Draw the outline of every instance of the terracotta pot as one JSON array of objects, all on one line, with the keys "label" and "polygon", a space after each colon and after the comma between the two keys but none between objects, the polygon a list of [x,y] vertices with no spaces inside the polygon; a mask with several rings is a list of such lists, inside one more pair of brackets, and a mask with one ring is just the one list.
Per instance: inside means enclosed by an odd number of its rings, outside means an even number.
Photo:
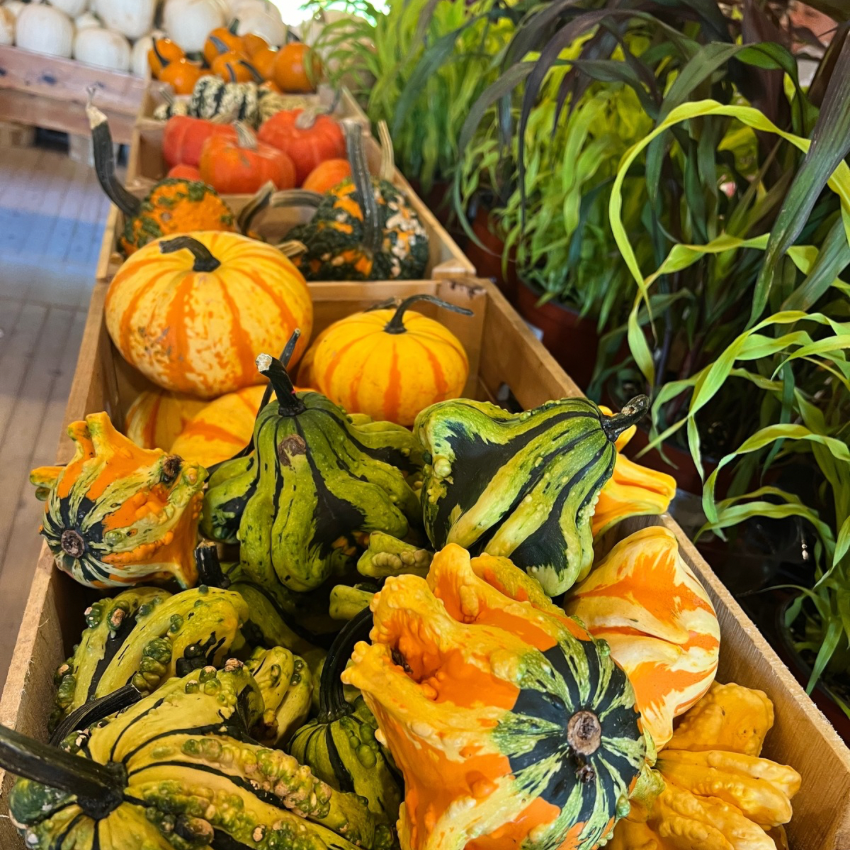
[{"label": "terracotta pot", "polygon": [[540,294],[525,282],[520,281],[517,292],[519,312],[539,334],[545,346],[581,389],[585,390],[590,383],[595,368],[599,339],[595,321],[583,317],[573,308],[551,301],[538,306]]},{"label": "terracotta pot", "polygon": [[472,225],[473,232],[483,247],[471,239],[467,240],[464,250],[466,255],[476,269],[478,276],[493,280],[513,306],[517,306],[519,279],[516,268],[515,251],[512,251],[507,264],[507,274],[503,270],[503,261],[504,241],[496,232],[493,212],[483,204],[478,206]]},{"label": "terracotta pot", "polygon": [[[790,596],[776,610],[776,627],[779,637],[778,645],[773,646],[801,686],[806,687],[811,674],[811,668],[795,648],[791,634],[784,624],[785,612],[794,599]],[[835,696],[822,676],[810,695],[813,701],[823,713],[846,743],[850,745],[850,719],[840,707]]]}]

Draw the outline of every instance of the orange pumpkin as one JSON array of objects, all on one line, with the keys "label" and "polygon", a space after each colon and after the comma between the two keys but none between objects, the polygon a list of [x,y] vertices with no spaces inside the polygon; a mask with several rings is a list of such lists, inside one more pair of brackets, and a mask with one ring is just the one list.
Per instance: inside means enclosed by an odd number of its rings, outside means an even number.
[{"label": "orange pumpkin", "polygon": [[583,582],[570,591],[564,606],[566,613],[582,621],[594,637],[608,642],[612,657],[626,672],[633,686],[645,729],[650,732],[657,747],[663,747],[673,735],[673,720],[696,703],[711,686],[718,664],[720,641],[719,623],[707,593],[679,553],[675,536],[663,526],[650,526],[627,537],[612,549]]},{"label": "orange pumpkin", "polygon": [[332,189],[347,179],[351,177],[351,167],[347,159],[327,159],[313,169],[301,185],[303,189],[323,194]]},{"label": "orange pumpkin", "polygon": [[429,295],[415,295],[405,299],[396,309],[378,309],[355,314],[339,321],[325,331],[317,342],[312,357],[310,377],[319,390],[350,413],[364,413],[376,420],[384,420],[407,426],[412,425],[418,413],[431,404],[461,396],[470,371],[464,347],[454,334],[438,322],[408,309],[416,301],[429,301],[454,312],[471,315],[471,311],[447,303]]},{"label": "orange pumpkin", "polygon": [[226,27],[218,27],[209,32],[203,48],[203,54],[205,62],[211,67],[217,57],[224,53],[232,52],[239,53],[244,51],[242,38]]},{"label": "orange pumpkin", "polygon": [[291,159],[283,152],[269,145],[258,143],[257,138],[246,124],[236,122],[237,140],[221,135],[212,135],[204,142],[200,159],[200,170],[201,180],[223,194],[253,194],[270,181],[280,190],[295,188],[296,172]]},{"label": "orange pumpkin", "polygon": [[266,46],[259,49],[253,54],[249,55],[251,65],[265,81],[274,83],[274,73],[277,56],[278,51],[270,47]]},{"label": "orange pumpkin", "polygon": [[229,52],[221,54],[214,59],[211,65],[211,72],[227,82],[238,83],[257,81],[257,74],[248,61],[244,54],[235,52]]},{"label": "orange pumpkin", "polygon": [[291,362],[296,363],[312,330],[313,311],[309,291],[300,273],[280,251],[269,245],[230,232],[198,231],[184,235],[152,241],[128,258],[110,284],[105,303],[106,324],[113,341],[125,359],[160,387],[209,399],[264,381],[254,362],[258,352],[282,350],[296,327],[302,331]]},{"label": "orange pumpkin", "polygon": [[159,79],[162,71],[170,62],[185,58],[185,54],[181,47],[169,38],[157,38],[152,40],[152,46],[148,51],[148,61],[152,74],[155,78]]},{"label": "orange pumpkin", "polygon": [[316,91],[316,86],[321,76],[321,62],[313,50],[307,45],[301,42],[293,42],[283,46],[278,50],[274,70],[274,79],[283,92],[290,93],[311,93]]},{"label": "orange pumpkin", "polygon": [[165,176],[169,179],[178,179],[196,182],[201,180],[200,171],[194,166],[184,164],[180,164],[172,167]]},{"label": "orange pumpkin", "polygon": [[159,75],[160,81],[169,84],[176,94],[191,94],[196,84],[203,74],[201,68],[185,58],[181,58],[170,62],[164,66]]},{"label": "orange pumpkin", "polygon": [[204,401],[188,395],[161,390],[149,390],[141,393],[133,402],[125,419],[124,432],[135,444],[145,449],[161,449],[169,451],[174,441],[192,419],[197,414],[207,405]]},{"label": "orange pumpkin", "polygon": [[269,42],[261,36],[255,33],[248,33],[241,37],[242,46],[242,50],[249,59],[253,59],[260,51],[270,49]]}]

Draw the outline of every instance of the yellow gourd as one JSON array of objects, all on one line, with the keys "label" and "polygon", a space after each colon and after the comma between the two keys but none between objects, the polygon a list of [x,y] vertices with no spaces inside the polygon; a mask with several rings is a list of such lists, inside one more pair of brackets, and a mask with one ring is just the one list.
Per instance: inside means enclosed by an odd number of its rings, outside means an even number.
[{"label": "yellow gourd", "polygon": [[185,394],[159,390],[144,391],[134,400],[126,416],[124,430],[126,436],[143,449],[160,448],[168,452],[178,436],[192,419],[197,414],[206,406],[206,402]]}]

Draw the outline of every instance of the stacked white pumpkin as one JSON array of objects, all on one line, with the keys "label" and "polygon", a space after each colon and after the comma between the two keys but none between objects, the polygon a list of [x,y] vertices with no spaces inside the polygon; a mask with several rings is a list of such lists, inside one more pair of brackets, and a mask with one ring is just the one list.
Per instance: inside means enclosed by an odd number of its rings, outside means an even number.
[{"label": "stacked white pumpkin", "polygon": [[167,35],[188,53],[200,52],[208,33],[214,28],[228,25],[234,19],[238,20],[238,34],[257,33],[277,47],[286,40],[286,27],[282,22],[279,9],[269,0],[166,0],[161,11],[162,31],[154,28],[161,0],[32,0],[28,4],[18,0],[4,0],[0,6],[0,45],[16,45],[23,49],[43,54],[74,59],[90,65],[147,76],[147,55],[154,37]]}]

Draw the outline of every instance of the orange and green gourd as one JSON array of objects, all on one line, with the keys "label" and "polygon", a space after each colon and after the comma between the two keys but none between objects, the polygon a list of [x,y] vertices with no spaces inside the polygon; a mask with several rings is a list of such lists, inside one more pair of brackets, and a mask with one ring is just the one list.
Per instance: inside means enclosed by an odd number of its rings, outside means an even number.
[{"label": "orange and green gourd", "polygon": [[0,726],[0,766],[21,777],[8,796],[11,815],[29,850],[201,850],[215,847],[230,850],[275,850],[280,847],[326,850],[389,850],[389,831],[376,825],[362,799],[333,790],[284,752],[255,744],[250,733],[263,721],[266,710],[263,690],[241,661],[229,658],[221,671],[208,666],[164,683],[156,692],[124,710],[66,738],[60,747],[46,745]]},{"label": "orange and green gourd", "polygon": [[115,429],[106,413],[96,413],[70,425],[67,432],[76,445],[75,457],[65,466],[40,467],[32,472],[29,480],[36,485],[38,498],[46,502],[42,530],[57,566],[80,583],[94,588],[119,587],[148,582],[174,581],[184,588],[195,584],[197,574],[193,557],[206,471],[162,450],[143,450]]},{"label": "orange and green gourd", "polygon": [[296,363],[312,329],[313,311],[310,293],[300,273],[282,253],[271,246],[237,234],[217,232],[197,232],[151,242],[125,261],[110,284],[105,303],[106,326],[121,355],[154,383],[166,389],[209,399],[264,381],[254,366],[255,355],[262,350],[281,351],[296,327],[304,332],[292,355]]},{"label": "orange and green gourd", "polygon": [[646,414],[649,404],[645,395],[634,398],[616,416],[607,416],[593,402],[579,397],[551,401],[534,409],[514,415],[493,404],[463,399],[440,402],[423,410],[416,419],[414,433],[425,454],[422,503],[426,531],[435,550],[454,542],[470,551],[508,557],[538,580],[548,595],[556,597],[587,576],[593,562],[592,518],[600,491],[613,474],[617,453],[614,444],[620,435]]},{"label": "orange and green gourd", "polygon": [[[159,448],[168,452],[178,436],[193,418],[206,406],[206,402],[189,395],[162,390],[150,390],[140,393],[133,402],[125,418],[124,433],[139,446],[146,449]],[[175,452],[186,460],[194,461],[179,452]]]},{"label": "orange and green gourd", "polygon": [[124,231],[119,240],[120,247],[125,256],[129,256],[151,241],[167,235],[185,233],[192,231],[238,231],[238,224],[231,210],[215,191],[204,183],[173,178],[167,178],[158,182],[143,200],[130,193],[120,182],[115,173],[114,150],[106,116],[90,102],[87,109],[91,130],[96,173],[101,186],[109,198],[124,215],[126,220]]},{"label": "orange and green gourd", "polygon": [[[632,516],[659,515],[667,511],[676,493],[676,481],[671,475],[640,465],[628,458],[621,452],[637,431],[637,426],[633,426],[620,435],[615,444],[618,453],[611,478],[606,483],[599,494],[591,524],[592,534],[596,538],[625,518]],[[611,416],[612,410],[600,405],[600,411]]]},{"label": "orange and green gourd", "polygon": [[564,603],[565,611],[580,620],[597,639],[608,641],[613,659],[628,673],[645,726],[659,749],[672,737],[674,719],[686,711],[704,695],[714,679],[719,659],[720,627],[713,607],[707,593],[680,554],[675,536],[663,526],[651,526],[632,534],[616,545],[583,582],[571,589]]},{"label": "orange and green gourd", "polygon": [[660,752],[653,772],[655,792],[633,806],[627,818],[619,822],[606,850],[775,850],[788,847],[783,827],[792,817],[791,800],[801,787],[801,775],[791,767],[759,757],[764,739],[773,724],[773,705],[763,692],[736,685],[715,683],[704,697],[684,715],[666,748]]},{"label": "orange and green gourd", "polygon": [[405,778],[405,801],[400,812],[399,837],[402,850],[539,850],[562,847],[590,850],[600,844],[629,809],[629,796],[645,762],[646,745],[628,678],[613,662],[604,642],[599,642],[547,600],[535,582],[504,559],[485,556],[474,560],[459,546],[449,545],[434,557],[427,579],[409,575],[388,578],[373,604],[372,644],[358,643],[342,681],[358,688],[378,721],[380,741],[384,741]]},{"label": "orange and green gourd", "polygon": [[318,389],[349,412],[364,413],[374,418],[412,426],[419,412],[434,403],[460,397],[469,375],[468,359],[463,345],[454,334],[439,322],[410,309],[416,302],[429,302],[456,313],[472,315],[471,311],[429,295],[422,294],[408,297],[396,307],[356,313],[335,323],[317,340],[311,361],[310,375]]}]

